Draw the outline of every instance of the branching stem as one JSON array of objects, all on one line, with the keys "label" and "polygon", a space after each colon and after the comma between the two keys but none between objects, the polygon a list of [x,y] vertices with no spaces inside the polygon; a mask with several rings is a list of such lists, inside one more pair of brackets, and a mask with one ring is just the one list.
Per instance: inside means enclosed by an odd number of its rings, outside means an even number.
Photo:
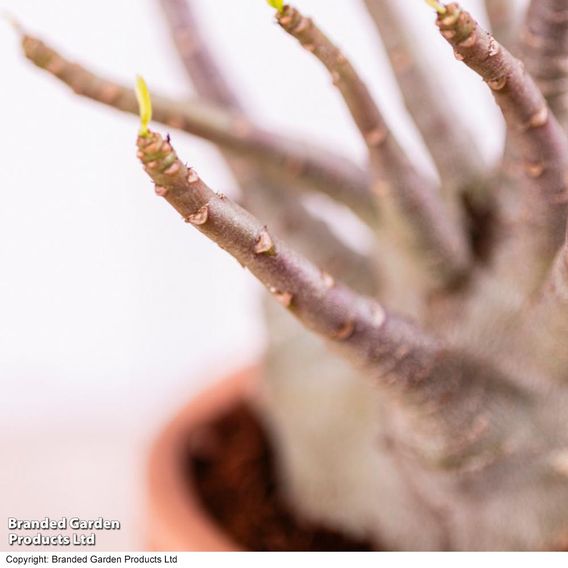
[{"label": "branching stem", "polygon": [[[399,381],[407,387],[418,383],[439,352],[440,346],[435,340],[428,339],[411,325],[385,313],[383,307],[371,299],[361,296],[339,283],[290,249],[272,234],[266,226],[225,196],[216,193],[206,186],[196,172],[181,161],[169,143],[155,132],[148,137],[138,137],[138,155],[146,171],[156,185],[156,193],[168,201],[182,217],[228,252],[253,273],[282,305],[288,309],[308,327],[325,338],[343,347],[362,363],[379,365],[377,369],[400,375]],[[390,366],[395,364],[397,349],[405,362],[397,373]]]},{"label": "branching stem", "polygon": [[481,155],[465,125],[459,120],[459,115],[432,68],[432,62],[423,59],[417,39],[409,30],[402,12],[397,5],[399,0],[364,0],[368,11],[380,35],[409,113],[413,118],[434,161],[442,180],[442,190],[453,200],[457,194],[466,192],[479,193],[479,185],[483,185],[481,173],[484,165]]},{"label": "branching stem", "polygon": [[461,9],[457,3],[447,5],[447,14],[438,16],[437,22],[442,34],[454,49],[456,56],[482,77],[491,90],[504,115],[511,143],[517,146],[522,157],[522,182],[526,187],[523,212],[512,221],[516,226],[517,234],[522,241],[521,258],[516,258],[512,264],[522,263],[532,268],[528,277],[540,283],[544,270],[553,259],[564,238],[568,194],[566,184],[566,172],[568,168],[568,144],[560,125],[549,110],[545,100],[533,80],[524,70],[522,63],[516,59],[487,32],[481,28],[469,13]]},{"label": "branching stem", "polygon": [[[324,193],[348,206],[366,222],[372,225],[376,224],[376,209],[369,188],[369,178],[367,173],[345,158],[315,147],[279,135],[260,128],[238,113],[228,112],[217,106],[199,101],[179,102],[163,97],[154,96],[153,116],[156,121],[206,139],[247,159],[253,160],[270,179],[295,187],[304,188]],[[22,41],[25,54],[34,64],[47,71],[72,88],[75,93],[123,111],[138,114],[138,104],[133,90],[96,75],[83,67],[68,60],[40,40],[29,35],[23,35]]]},{"label": "branching stem", "polygon": [[428,270],[446,285],[463,277],[469,266],[470,256],[464,233],[449,213],[432,183],[417,172],[389,129],[364,82],[346,57],[314,23],[293,7],[286,5],[283,11],[276,16],[278,22],[284,30],[297,39],[304,48],[315,55],[329,71],[368,147],[374,175],[374,187],[382,210],[387,210],[390,229],[407,245],[407,252],[421,251],[417,260],[426,264]]},{"label": "branching stem", "polygon": [[422,439],[417,449],[443,467],[456,467],[480,452],[495,452],[503,435],[503,424],[498,422],[489,426],[486,417],[500,411],[500,398],[491,393],[506,392],[506,382],[496,370],[484,366],[469,357],[449,350],[442,342],[419,329],[416,325],[389,313],[373,299],[359,294],[330,276],[295,252],[273,234],[267,226],[226,197],[212,191],[192,168],[188,168],[177,156],[170,143],[155,132],[148,137],[138,137],[138,156],[155,185],[157,194],[169,202],[184,219],[230,254],[262,283],[279,303],[299,319],[304,326],[325,339],[341,354],[353,364],[363,369],[376,384],[387,391],[405,408],[412,409],[411,419],[422,424],[422,428],[412,429],[411,440]]},{"label": "branching stem", "polygon": [[[375,276],[374,262],[365,255],[358,253],[344,243],[331,229],[326,222],[315,216],[304,204],[302,197],[264,173],[253,160],[244,160],[230,151],[220,150],[239,185],[246,207],[259,216],[267,220],[293,245],[318,264],[335,275],[345,278],[358,290],[376,294],[378,287]],[[236,88],[227,80],[223,71],[203,34],[191,0],[159,0],[179,56],[199,96],[224,108],[247,116],[245,105],[241,101]]]}]

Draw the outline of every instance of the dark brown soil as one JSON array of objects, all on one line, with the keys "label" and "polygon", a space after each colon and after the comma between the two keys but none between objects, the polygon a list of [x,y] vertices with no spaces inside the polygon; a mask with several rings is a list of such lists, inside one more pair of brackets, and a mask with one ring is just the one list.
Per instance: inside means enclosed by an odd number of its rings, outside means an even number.
[{"label": "dark brown soil", "polygon": [[251,410],[242,404],[214,423],[195,433],[189,443],[187,467],[206,508],[232,538],[245,549],[257,551],[348,551],[371,550],[368,543],[354,541],[334,531],[302,522],[292,514],[279,494],[276,478],[272,453],[265,433]]}]

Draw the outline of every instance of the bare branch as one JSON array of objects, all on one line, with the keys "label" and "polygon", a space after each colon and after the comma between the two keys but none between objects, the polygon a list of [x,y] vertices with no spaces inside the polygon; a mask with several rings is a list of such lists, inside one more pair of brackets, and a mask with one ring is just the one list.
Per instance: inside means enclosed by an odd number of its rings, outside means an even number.
[{"label": "bare branch", "polygon": [[[267,227],[224,195],[218,195],[205,185],[196,172],[180,161],[170,144],[157,133],[151,133],[150,137],[138,139],[139,156],[147,172],[156,185],[156,193],[167,200],[182,217],[232,255],[258,278],[281,304],[290,310],[308,327],[329,340],[346,345],[354,345],[359,341],[370,342],[366,335],[384,334],[391,325],[401,326],[398,340],[387,334],[387,343],[394,342],[387,350],[393,350],[400,346],[403,338],[411,341],[413,327],[386,316],[383,308],[372,300],[360,296],[338,283],[306,260],[296,254],[269,232]],[[416,354],[417,363],[426,357],[427,347],[433,349],[437,342],[421,340],[417,344],[425,343],[423,350]],[[358,349],[365,358],[371,355],[362,346]],[[403,381],[413,381],[409,374]]]},{"label": "bare branch", "polygon": [[516,262],[528,267],[529,277],[538,282],[562,243],[566,221],[566,201],[568,197],[566,185],[566,172],[568,168],[568,144],[560,126],[549,110],[543,97],[533,80],[524,70],[522,63],[516,59],[473,19],[471,15],[453,3],[447,6],[444,14],[438,14],[438,25],[442,34],[454,49],[456,56],[482,77],[490,88],[505,118],[511,143],[516,145],[523,161],[523,173],[522,180],[527,189],[524,198],[524,209],[512,222],[520,224],[517,228],[521,243],[514,246],[517,255]]},{"label": "bare branch", "polygon": [[[292,245],[333,275],[346,279],[354,288],[369,294],[376,294],[378,289],[372,260],[348,246],[332,231],[326,222],[313,215],[302,202],[302,198],[279,186],[274,180],[262,175],[262,168],[258,168],[253,162],[236,158],[229,152],[222,150],[222,154],[237,180],[243,194],[247,208],[260,217],[269,221],[278,234],[283,235]],[[244,115],[244,108],[235,89],[226,79],[214,56],[209,49],[190,0],[159,0],[181,60],[199,96]]]},{"label": "bare branch", "polygon": [[565,130],[568,126],[568,4],[563,0],[532,0],[529,7],[522,36],[522,43],[524,59],[528,70],[536,80],[547,101],[549,106]]},{"label": "bare branch", "polygon": [[242,111],[243,107],[234,89],[228,84],[215,59],[210,52],[201,31],[189,0],[159,0],[164,13],[180,58],[199,95],[204,99],[213,101],[223,107]]},{"label": "bare branch", "polygon": [[465,190],[475,191],[475,186],[479,184],[484,164],[480,153],[464,125],[460,123],[459,117],[432,70],[432,63],[425,61],[400,12],[394,0],[365,0],[366,5],[380,35],[399,85],[406,107],[416,124],[442,178],[442,188],[454,198],[456,190],[459,194]]},{"label": "bare branch", "polygon": [[281,27],[298,40],[305,49],[312,53],[325,65],[342,95],[358,128],[367,144],[373,168],[375,190],[378,195],[382,211],[388,210],[384,222],[405,241],[410,234],[410,243],[406,246],[413,252],[419,249],[423,253],[419,258],[422,262],[426,261],[428,269],[443,283],[454,282],[464,276],[470,261],[468,247],[462,229],[452,220],[433,185],[417,172],[390,131],[367,88],[352,65],[340,51],[316,26],[311,19],[305,17],[293,7],[285,6],[282,12],[278,12],[276,18]]},{"label": "bare branch", "polygon": [[[178,102],[162,97],[154,96],[154,118],[158,122],[203,138],[258,164],[266,175],[277,182],[289,184],[294,187],[304,187],[324,193],[347,205],[367,223],[374,225],[376,221],[375,207],[369,188],[369,175],[345,158],[295,140],[283,137],[260,128],[241,115],[229,112],[213,105],[198,101]],[[96,75],[78,64],[70,62],[40,40],[28,35],[23,35],[22,42],[26,57],[39,67],[47,71],[72,88],[75,93],[123,111],[137,114],[138,110],[134,92],[130,89]]]},{"label": "bare branch", "polygon": [[[376,383],[394,395],[403,406],[412,408],[411,419],[421,421],[424,427],[420,431],[427,439],[425,452],[433,451],[439,464],[454,467],[480,452],[495,451],[502,434],[502,423],[496,420],[495,429],[480,418],[480,413],[500,412],[499,397],[494,396],[492,382],[500,374],[494,370],[487,370],[467,357],[451,352],[438,340],[430,336],[411,323],[386,312],[376,301],[361,295],[335,280],[292,250],[275,236],[257,219],[224,196],[214,192],[201,180],[196,172],[180,161],[171,145],[158,134],[150,133],[148,137],[138,137],[138,155],[146,171],[156,185],[156,192],[170,203],[184,219],[229,253],[264,285],[277,301],[301,321],[303,325],[328,341],[346,358],[366,371]],[[506,388],[501,384],[496,392]]]}]

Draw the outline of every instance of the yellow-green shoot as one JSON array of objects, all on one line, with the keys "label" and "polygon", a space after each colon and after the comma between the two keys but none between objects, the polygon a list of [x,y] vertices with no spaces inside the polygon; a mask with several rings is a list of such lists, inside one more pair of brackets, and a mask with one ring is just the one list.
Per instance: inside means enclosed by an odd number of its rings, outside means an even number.
[{"label": "yellow-green shoot", "polygon": [[284,0],[267,0],[267,2],[271,7],[275,9],[279,12],[281,13],[283,11],[284,7]]},{"label": "yellow-green shoot", "polygon": [[143,137],[147,137],[149,133],[148,126],[152,117],[152,106],[150,94],[146,83],[142,76],[137,75],[136,79],[135,90],[139,107],[140,123],[139,135]]},{"label": "yellow-green shoot", "polygon": [[436,0],[425,0],[428,5],[434,9],[440,14],[442,14],[442,15],[446,13],[446,7],[440,2]]}]

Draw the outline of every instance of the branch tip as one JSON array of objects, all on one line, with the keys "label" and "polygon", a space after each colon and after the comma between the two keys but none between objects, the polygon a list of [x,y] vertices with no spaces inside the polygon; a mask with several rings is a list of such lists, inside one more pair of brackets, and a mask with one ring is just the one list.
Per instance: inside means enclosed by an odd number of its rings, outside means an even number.
[{"label": "branch tip", "polygon": [[8,11],[2,10],[0,13],[0,18],[4,19],[19,35],[24,35],[25,31],[21,23],[17,20],[15,16]]},{"label": "branch tip", "polygon": [[146,83],[143,77],[139,75],[136,76],[135,90],[139,108],[140,122],[140,126],[139,135],[146,138],[149,134],[148,125],[152,117],[152,106],[150,94]]}]

